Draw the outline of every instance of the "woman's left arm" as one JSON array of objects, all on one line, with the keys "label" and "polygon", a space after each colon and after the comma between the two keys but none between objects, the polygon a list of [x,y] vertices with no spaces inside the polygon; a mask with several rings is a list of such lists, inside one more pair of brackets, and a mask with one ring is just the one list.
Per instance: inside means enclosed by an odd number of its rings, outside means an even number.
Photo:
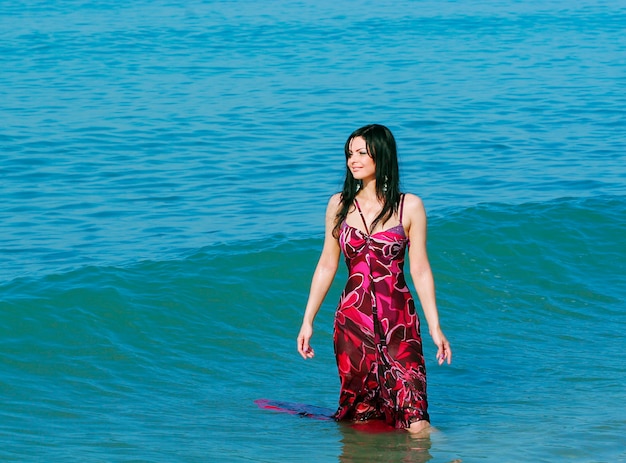
[{"label": "woman's left arm", "polygon": [[446,361],[450,365],[452,358],[452,352],[448,341],[440,327],[438,310],[436,303],[435,286],[427,252],[427,218],[422,200],[414,195],[408,193],[405,197],[403,220],[410,241],[409,252],[410,273],[429,328],[430,335],[438,349],[437,354],[437,360],[440,365]]}]

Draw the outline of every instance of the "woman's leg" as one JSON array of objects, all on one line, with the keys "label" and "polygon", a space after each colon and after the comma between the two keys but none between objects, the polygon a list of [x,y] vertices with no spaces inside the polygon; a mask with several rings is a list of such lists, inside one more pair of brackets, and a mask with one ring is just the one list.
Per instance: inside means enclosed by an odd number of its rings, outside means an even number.
[{"label": "woman's leg", "polygon": [[433,429],[428,421],[424,420],[419,420],[421,421],[416,421],[410,424],[410,425],[407,429],[412,435],[417,436],[428,436]]}]

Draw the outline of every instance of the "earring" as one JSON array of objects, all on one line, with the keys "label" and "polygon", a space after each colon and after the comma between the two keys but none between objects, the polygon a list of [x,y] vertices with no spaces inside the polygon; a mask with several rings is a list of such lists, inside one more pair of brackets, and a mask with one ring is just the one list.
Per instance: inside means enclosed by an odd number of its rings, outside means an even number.
[{"label": "earring", "polygon": [[356,190],[354,191],[358,192],[360,190],[362,181],[360,180],[358,180],[356,186]]},{"label": "earring", "polygon": [[387,185],[388,178],[389,177],[385,176],[385,182],[383,186],[383,192],[386,193],[388,189],[388,183]]}]

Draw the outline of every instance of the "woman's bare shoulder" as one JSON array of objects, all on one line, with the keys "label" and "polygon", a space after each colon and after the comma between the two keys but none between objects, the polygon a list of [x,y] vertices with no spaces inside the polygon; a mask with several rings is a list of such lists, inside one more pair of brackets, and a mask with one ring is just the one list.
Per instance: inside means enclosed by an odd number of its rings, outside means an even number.
[{"label": "woman's bare shoulder", "polygon": [[328,207],[337,210],[341,204],[342,197],[342,193],[337,193],[333,195],[329,199],[328,203]]},{"label": "woman's bare shoulder", "polygon": [[410,193],[404,193],[404,206],[405,210],[410,211],[424,211],[424,205],[422,199],[418,196],[414,194]]},{"label": "woman's bare shoulder", "polygon": [[340,204],[342,198],[342,194],[341,192],[337,192],[331,196],[329,200],[329,204],[336,204],[336,205]]},{"label": "woman's bare shoulder", "polygon": [[333,195],[332,195],[329,200],[327,206],[327,215],[330,216],[336,216],[337,212],[340,210],[342,197],[341,193],[337,193]]},{"label": "woman's bare shoulder", "polygon": [[[404,214],[403,223],[412,243],[417,243],[422,242],[425,238],[426,223],[427,221],[425,209],[422,200],[419,196],[408,193],[405,195]],[[412,247],[416,249],[416,245]]]}]

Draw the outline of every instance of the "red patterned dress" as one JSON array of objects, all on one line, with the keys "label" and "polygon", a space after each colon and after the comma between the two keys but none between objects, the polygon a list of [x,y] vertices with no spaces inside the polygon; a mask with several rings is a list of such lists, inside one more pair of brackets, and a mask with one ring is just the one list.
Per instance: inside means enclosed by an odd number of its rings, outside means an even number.
[{"label": "red patterned dress", "polygon": [[[345,257],[349,273],[347,284],[341,296],[335,319],[334,340],[335,351],[341,384],[339,407],[334,416],[336,420],[358,420],[383,419],[388,424],[397,428],[406,428],[414,421],[430,419],[427,410],[426,376],[419,323],[413,299],[406,283],[403,270],[405,253],[408,243],[402,224],[403,195],[400,206],[400,224],[387,230],[369,234],[343,223],[340,231],[339,242]],[[368,227],[356,199],[355,202],[367,231]]]}]

